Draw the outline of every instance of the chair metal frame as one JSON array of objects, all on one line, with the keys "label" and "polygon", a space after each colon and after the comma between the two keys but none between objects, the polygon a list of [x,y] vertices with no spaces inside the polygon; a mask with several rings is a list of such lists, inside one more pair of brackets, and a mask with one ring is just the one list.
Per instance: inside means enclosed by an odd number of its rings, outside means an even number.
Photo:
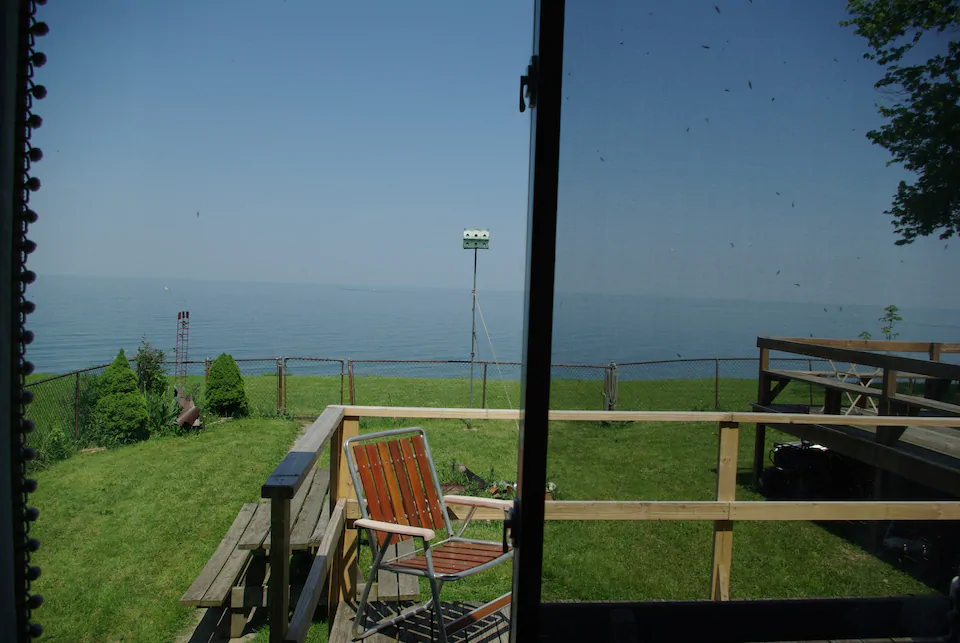
[{"label": "chair metal frame", "polygon": [[[443,623],[440,592],[444,583],[469,577],[512,559],[514,550],[508,545],[506,523],[502,542],[479,540],[462,537],[479,507],[503,509],[506,520],[513,505],[511,501],[464,496],[442,495],[432,456],[424,430],[418,426],[364,434],[347,439],[343,446],[349,469],[356,491],[362,517],[355,522],[356,527],[366,529],[374,560],[360,599],[354,623],[354,640],[363,639],[379,631],[432,608],[440,642],[446,643],[448,635],[500,607],[509,603],[511,594],[507,593],[461,617],[446,627]],[[375,520],[370,517],[365,490],[360,477],[358,463],[351,447],[359,442],[368,442],[397,437],[421,435],[432,482],[448,537],[435,543],[436,533],[432,529]],[[367,600],[377,573],[381,570],[427,578],[431,588],[432,597],[427,601],[365,630]],[[492,560],[456,573],[436,573],[430,547],[436,548],[446,543],[461,543],[502,546],[504,553]],[[405,537],[421,540],[421,548],[384,561],[386,552],[394,540],[398,541]],[[470,506],[469,511],[458,531],[454,532],[446,506],[448,502],[457,505]],[[403,567],[393,564],[413,557],[423,553],[426,569]],[[383,534],[386,538],[381,546],[378,534]],[[420,470],[421,482],[428,484]]]}]

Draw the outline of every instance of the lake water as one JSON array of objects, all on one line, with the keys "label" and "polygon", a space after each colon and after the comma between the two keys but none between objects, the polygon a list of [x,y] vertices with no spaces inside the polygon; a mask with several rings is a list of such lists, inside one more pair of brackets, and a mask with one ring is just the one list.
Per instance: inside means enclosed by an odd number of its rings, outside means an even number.
[{"label": "lake water", "polygon": [[[304,284],[247,283],[41,276],[28,293],[38,306],[28,325],[37,335],[28,355],[41,373],[64,372],[110,361],[120,347],[133,352],[144,334],[155,345],[168,350],[175,346],[177,311],[191,311],[189,358],[197,360],[227,352],[237,357],[301,356],[362,359],[470,359],[470,291],[420,288],[367,288]],[[867,329],[877,337],[882,306],[843,306],[820,304],[564,294],[556,298],[554,362],[593,364],[682,358],[757,357],[757,335],[789,336],[852,337]],[[520,361],[523,294],[514,292],[481,292],[477,295],[490,340],[478,313],[478,360]],[[904,308],[899,340],[960,342],[960,310]]]}]

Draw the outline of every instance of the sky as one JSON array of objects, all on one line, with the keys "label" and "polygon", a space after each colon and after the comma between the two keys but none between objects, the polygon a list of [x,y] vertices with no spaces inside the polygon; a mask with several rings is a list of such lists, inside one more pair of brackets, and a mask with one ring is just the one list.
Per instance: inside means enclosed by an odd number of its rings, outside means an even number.
[{"label": "sky", "polygon": [[[461,287],[469,284],[473,259],[460,246],[464,227],[489,227],[492,249],[480,253],[480,289],[518,290],[523,288],[530,116],[517,111],[519,77],[531,55],[533,3],[520,1],[331,3],[300,0],[131,2],[90,0],[82,3],[51,3],[42,9],[52,31],[41,43],[50,61],[37,75],[50,94],[37,108],[45,120],[35,139],[47,154],[37,172],[45,185],[33,200],[42,219],[31,231],[40,248],[30,261],[37,273],[360,285]],[[863,135],[882,123],[873,103],[888,99],[873,89],[881,68],[861,58],[865,41],[839,25],[846,3],[832,0],[637,2],[568,0],[565,36],[558,239],[557,291],[960,308],[960,244],[927,239],[899,248],[885,210],[905,173]]]}]

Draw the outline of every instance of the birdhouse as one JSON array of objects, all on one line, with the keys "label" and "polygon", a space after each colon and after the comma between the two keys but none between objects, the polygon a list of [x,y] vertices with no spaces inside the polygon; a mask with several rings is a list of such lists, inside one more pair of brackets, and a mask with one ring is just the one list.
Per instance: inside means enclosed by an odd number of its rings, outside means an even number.
[{"label": "birdhouse", "polygon": [[490,236],[489,230],[477,229],[465,229],[463,235],[463,249],[488,249]]}]

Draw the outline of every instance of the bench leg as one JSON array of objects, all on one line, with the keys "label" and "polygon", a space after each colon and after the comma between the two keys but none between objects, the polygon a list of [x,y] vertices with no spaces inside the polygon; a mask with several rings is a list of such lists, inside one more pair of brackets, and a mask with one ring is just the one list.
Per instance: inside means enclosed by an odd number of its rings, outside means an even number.
[{"label": "bench leg", "polygon": [[262,587],[265,579],[266,565],[266,560],[265,556],[254,554],[245,572],[241,577],[238,585],[231,588],[230,603],[230,639],[237,638],[242,636],[250,615],[250,608],[257,608],[263,605],[263,591]]},{"label": "bench leg", "polygon": [[765,425],[758,423],[755,430],[754,454],[753,461],[753,485],[755,490],[759,490],[760,486],[759,480],[763,471],[766,453],[765,444]]}]

